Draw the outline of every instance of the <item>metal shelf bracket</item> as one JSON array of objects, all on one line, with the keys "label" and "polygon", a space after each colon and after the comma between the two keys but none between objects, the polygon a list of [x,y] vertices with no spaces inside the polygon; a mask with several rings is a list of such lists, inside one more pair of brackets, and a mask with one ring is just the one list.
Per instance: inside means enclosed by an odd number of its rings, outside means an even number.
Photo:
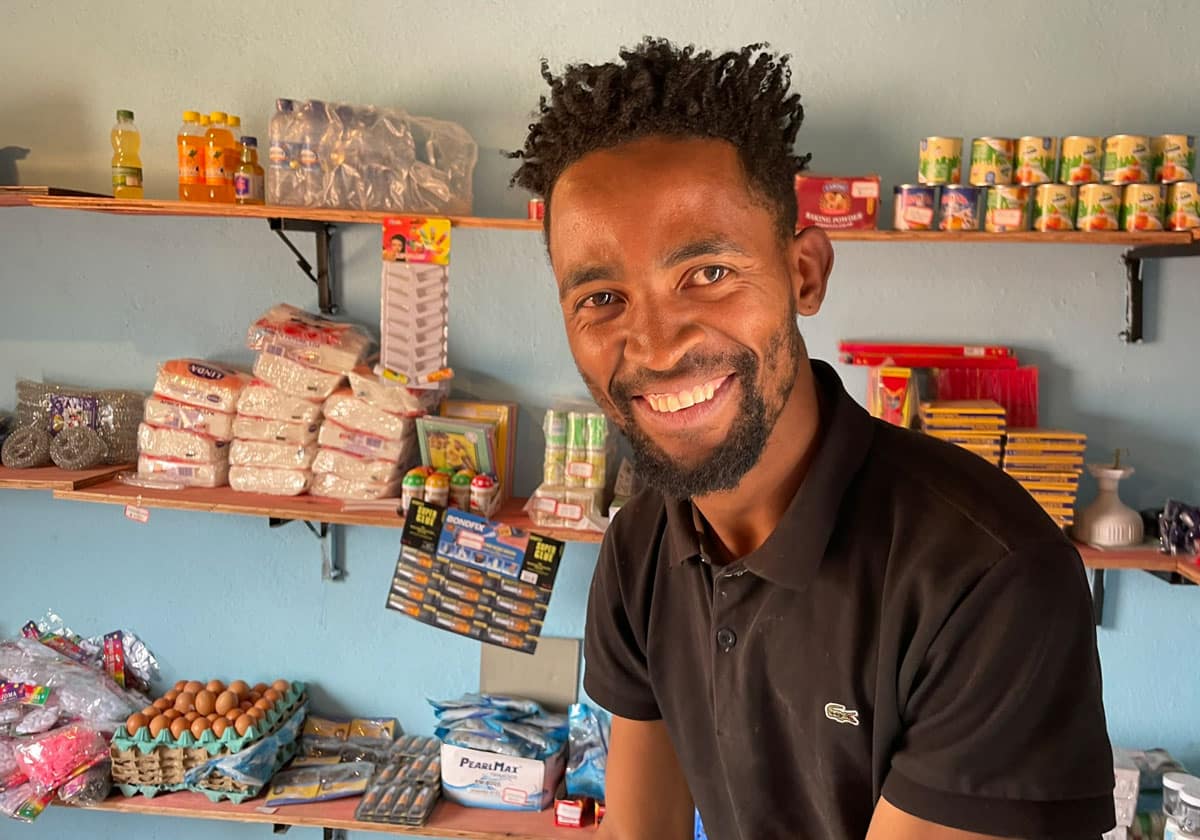
[{"label": "metal shelf bracket", "polygon": [[1200,240],[1194,240],[1187,245],[1151,245],[1137,246],[1126,250],[1121,257],[1126,272],[1125,329],[1119,333],[1120,340],[1128,344],[1142,343],[1144,339],[1143,300],[1144,284],[1142,261],[1148,259],[1200,256]]},{"label": "metal shelf bracket", "polygon": [[[318,221],[278,218],[269,218],[268,222],[270,227],[295,256],[298,267],[317,286],[319,308],[322,314],[332,315],[337,313],[338,307],[334,300],[335,284],[332,271],[331,250],[334,225]],[[313,266],[287,236],[288,232],[314,233],[316,245],[316,274],[313,273]]]},{"label": "metal shelf bracket", "polygon": [[[315,523],[299,519],[319,542],[321,551],[321,576],[323,581],[338,582],[344,581],[347,575],[344,565],[342,540],[344,536],[339,525],[323,522]],[[268,522],[270,528],[278,528],[296,520],[274,517],[269,517]]]}]

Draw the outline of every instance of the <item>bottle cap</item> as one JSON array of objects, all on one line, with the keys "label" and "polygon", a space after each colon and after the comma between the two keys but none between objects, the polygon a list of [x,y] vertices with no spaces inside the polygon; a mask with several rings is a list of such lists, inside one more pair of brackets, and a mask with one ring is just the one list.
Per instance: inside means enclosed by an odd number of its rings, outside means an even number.
[{"label": "bottle cap", "polygon": [[186,122],[200,122],[201,116],[199,112],[192,110],[185,110],[182,115],[183,120]]},{"label": "bottle cap", "polygon": [[131,110],[120,109],[122,110],[117,110],[116,115],[118,120],[134,121],[134,112]]},{"label": "bottle cap", "polygon": [[202,114],[199,119],[201,126],[206,126],[210,124],[210,120],[208,116],[204,114]]},{"label": "bottle cap", "polygon": [[209,117],[212,124],[225,123],[227,119],[227,115],[225,112],[215,111],[210,113]]},{"label": "bottle cap", "polygon": [[228,125],[232,128],[236,127],[240,127],[241,123],[240,121],[240,117],[236,115],[228,115]]},{"label": "bottle cap", "polygon": [[257,148],[257,141],[256,137],[252,136],[242,136],[240,139],[241,144],[246,147]]}]

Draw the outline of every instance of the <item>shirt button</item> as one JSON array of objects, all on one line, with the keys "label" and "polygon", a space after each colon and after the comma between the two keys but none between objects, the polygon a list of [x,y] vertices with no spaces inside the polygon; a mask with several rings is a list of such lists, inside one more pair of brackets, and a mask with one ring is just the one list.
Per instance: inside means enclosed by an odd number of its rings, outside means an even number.
[{"label": "shirt button", "polygon": [[727,627],[721,627],[716,634],[716,641],[720,649],[724,652],[728,652],[736,645],[737,637],[734,631]]}]

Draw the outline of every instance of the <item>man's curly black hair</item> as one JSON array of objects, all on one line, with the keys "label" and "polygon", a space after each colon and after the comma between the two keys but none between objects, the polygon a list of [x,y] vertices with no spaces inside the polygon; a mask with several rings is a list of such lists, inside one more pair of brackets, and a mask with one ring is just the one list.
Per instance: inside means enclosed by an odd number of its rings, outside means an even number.
[{"label": "man's curly black hair", "polygon": [[522,161],[511,181],[546,199],[547,212],[552,189],[563,171],[588,153],[649,136],[696,137],[726,140],[735,147],[752,189],[763,197],[775,212],[781,235],[788,239],[794,234],[797,213],[794,190],[794,174],[805,167],[811,155],[796,156],[793,146],[804,115],[799,94],[790,92],[789,56],[765,52],[767,44],[754,44],[718,55],[689,46],[678,48],[666,39],[646,37],[637,47],[621,49],[619,62],[570,65],[557,77],[543,58],[540,72],[550,88],[550,95],[540,97],[537,122],[530,125],[524,148],[508,155]]}]

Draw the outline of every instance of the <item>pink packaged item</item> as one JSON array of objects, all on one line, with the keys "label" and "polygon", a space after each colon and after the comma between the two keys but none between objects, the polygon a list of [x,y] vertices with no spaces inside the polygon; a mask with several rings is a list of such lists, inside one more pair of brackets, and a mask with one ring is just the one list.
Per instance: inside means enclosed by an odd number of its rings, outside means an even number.
[{"label": "pink packaged item", "polygon": [[322,447],[330,447],[366,457],[370,459],[387,461],[393,463],[404,462],[411,458],[416,448],[415,439],[411,437],[399,441],[391,440],[367,433],[353,430],[327,419],[323,424],[318,435],[318,441]]},{"label": "pink packaged item", "polygon": [[312,464],[313,473],[322,473],[333,474],[341,478],[378,484],[391,482],[401,478],[401,470],[398,463],[381,460],[373,460],[366,457],[335,449],[322,447],[318,452]]},{"label": "pink packaged item", "polygon": [[154,390],[156,395],[175,401],[228,413],[234,412],[240,393],[250,380],[249,376],[243,372],[209,362],[195,359],[175,359],[160,364]]},{"label": "pink packaged item", "polygon": [[284,496],[293,496],[302,494],[309,488],[313,474],[307,470],[301,470],[247,466],[232,466],[229,471],[229,484],[235,491]]},{"label": "pink packaged item", "polygon": [[197,406],[189,405],[153,395],[145,402],[144,420],[152,426],[185,430],[208,436],[221,441],[227,441],[233,439],[234,414]]},{"label": "pink packaged item", "polygon": [[288,304],[278,304],[270,309],[250,327],[247,337],[247,346],[253,350],[272,353],[312,367],[343,374],[362,362],[373,345],[373,341],[364,329],[356,325],[334,321],[305,311]]},{"label": "pink packaged item", "polygon": [[412,419],[387,412],[371,405],[356,396],[349,390],[338,390],[325,401],[323,409],[325,417],[353,430],[367,433],[391,440],[401,440],[416,433]]},{"label": "pink packaged item", "polygon": [[20,768],[39,793],[47,793],[57,788],[77,771],[90,765],[108,753],[108,744],[103,735],[87,726],[80,724],[71,724],[42,734],[18,744],[14,751]]},{"label": "pink packaged item", "polygon": [[400,481],[395,481],[382,483],[368,482],[342,478],[332,473],[319,473],[314,475],[310,493],[315,496],[353,500],[373,500],[399,497]]},{"label": "pink packaged item", "polygon": [[138,458],[138,475],[145,478],[160,477],[190,487],[212,488],[225,486],[228,482],[229,465],[227,459],[210,463],[184,462],[142,455]]},{"label": "pink packaged item", "polygon": [[314,442],[306,445],[237,439],[230,445],[229,458],[231,466],[247,466],[276,467],[288,469],[309,469],[317,452],[317,446]]},{"label": "pink packaged item", "polygon": [[300,423],[243,416],[238,416],[232,423],[233,434],[237,439],[268,441],[282,443],[306,444],[315,442],[319,428],[319,423]]},{"label": "pink packaged item", "polygon": [[155,427],[143,422],[138,428],[138,449],[140,454],[182,461],[189,461],[210,463],[228,459],[228,443],[209,437],[184,430]]},{"label": "pink packaged item", "polygon": [[339,373],[331,373],[307,366],[280,355],[264,352],[257,357],[253,370],[256,377],[281,390],[297,396],[324,399],[331,395],[344,381],[344,376]]},{"label": "pink packaged item", "polygon": [[250,382],[243,391],[237,403],[238,416],[311,424],[318,422],[322,416],[322,404],[320,400],[298,396],[284,392],[261,380],[255,379]]}]

